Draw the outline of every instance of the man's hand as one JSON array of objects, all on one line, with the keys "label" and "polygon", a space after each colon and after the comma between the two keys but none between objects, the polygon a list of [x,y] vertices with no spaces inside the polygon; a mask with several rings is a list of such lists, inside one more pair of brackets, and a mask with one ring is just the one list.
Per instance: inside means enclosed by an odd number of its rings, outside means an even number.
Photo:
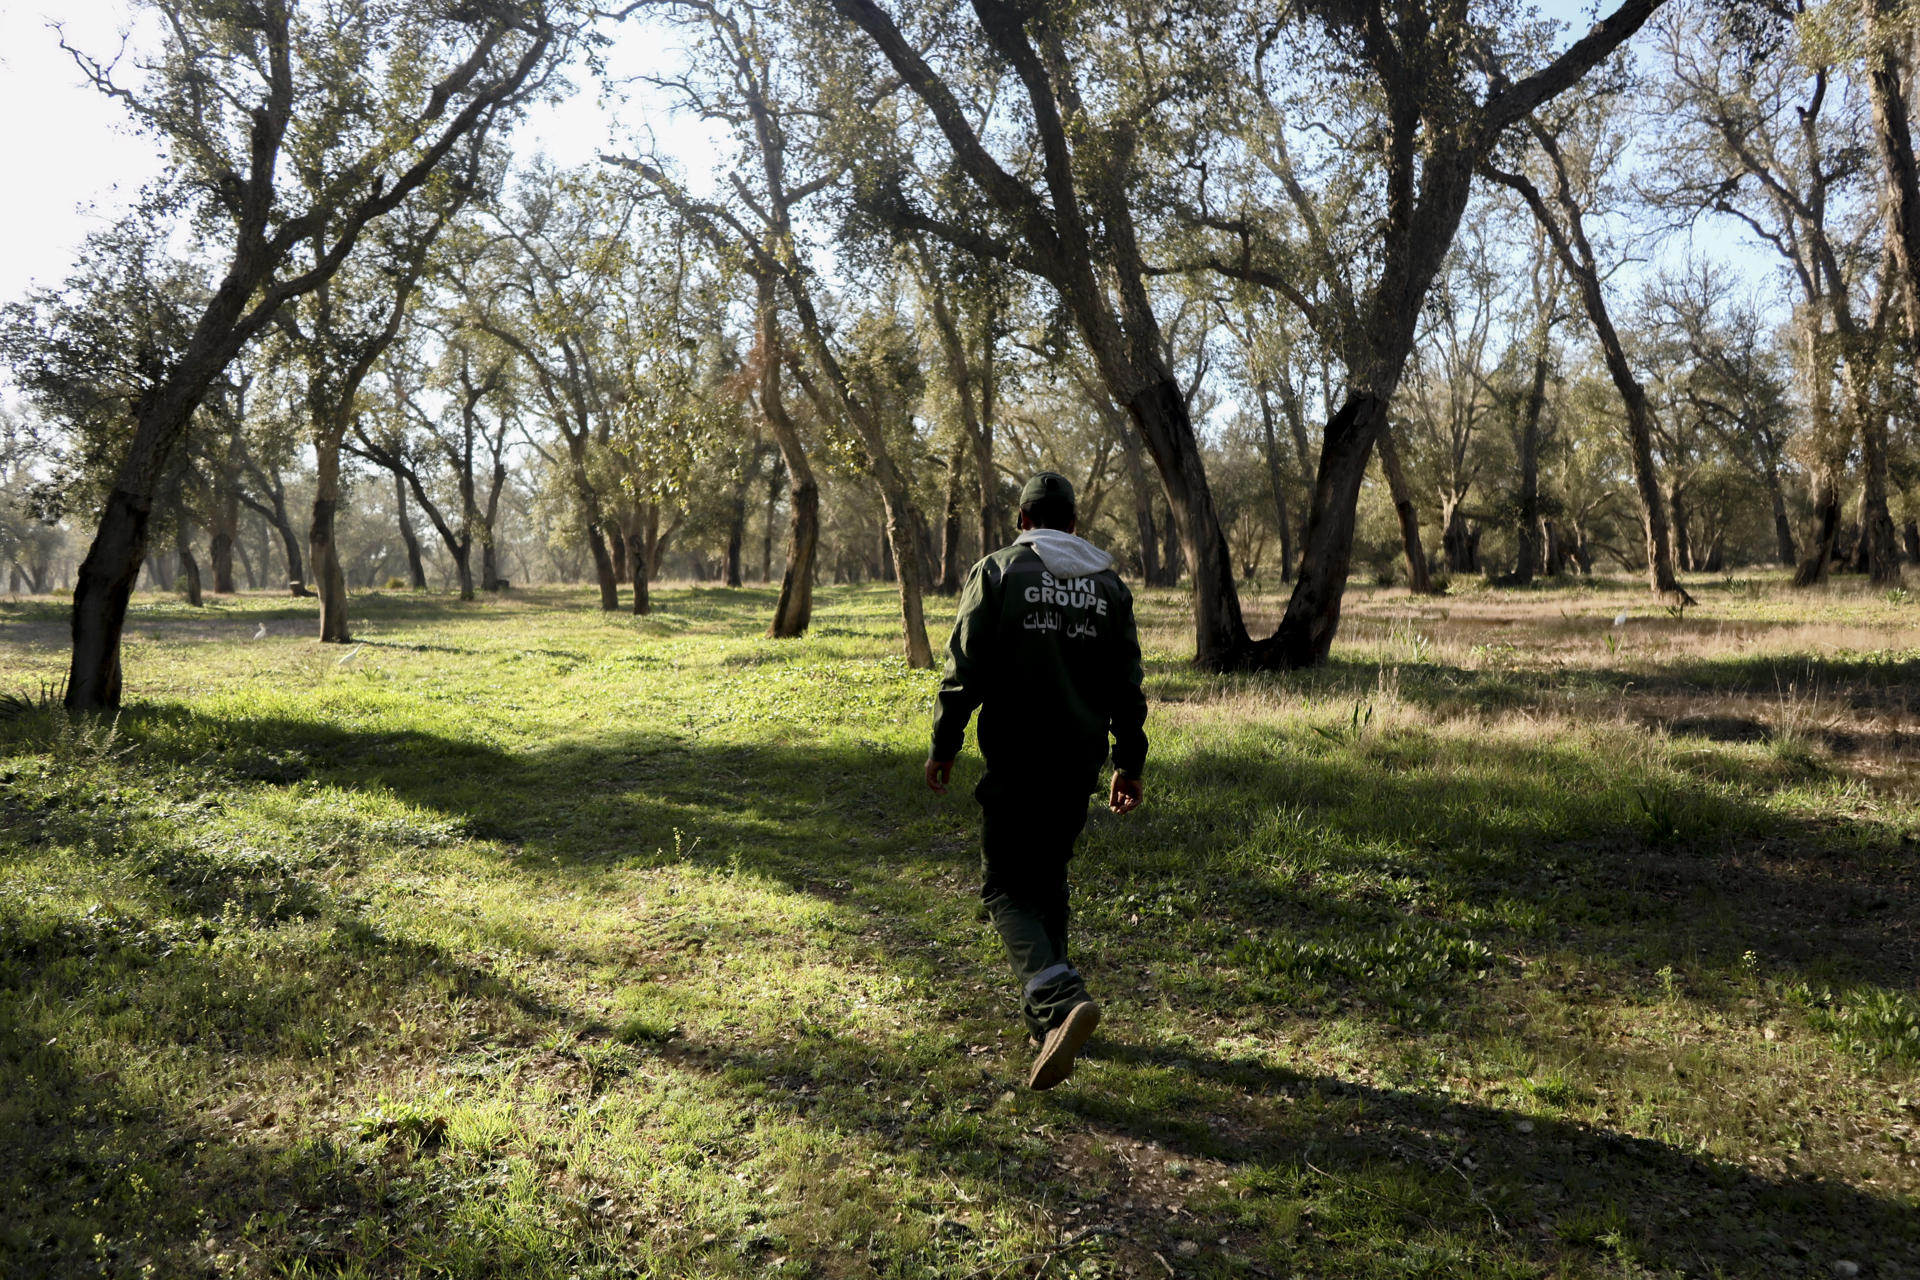
[{"label": "man's hand", "polygon": [[954,760],[938,760],[930,758],[925,763],[924,771],[927,786],[936,793],[943,794],[947,792],[954,765]]},{"label": "man's hand", "polygon": [[1112,775],[1108,808],[1115,814],[1126,814],[1139,806],[1143,802],[1144,791],[1142,779],[1130,777],[1117,770]]}]

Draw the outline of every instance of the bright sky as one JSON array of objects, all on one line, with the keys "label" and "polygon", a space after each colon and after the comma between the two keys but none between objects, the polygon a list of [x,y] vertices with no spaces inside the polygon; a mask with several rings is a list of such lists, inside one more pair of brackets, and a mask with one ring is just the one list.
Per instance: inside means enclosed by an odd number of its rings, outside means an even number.
[{"label": "bright sky", "polygon": [[[0,172],[12,173],[11,194],[0,209],[0,302],[15,299],[34,281],[49,283],[65,277],[79,242],[90,231],[110,221],[134,191],[159,167],[156,147],[126,130],[124,112],[85,84],[78,69],[58,45],[58,36],[45,13],[54,7],[45,0],[23,4],[0,0],[0,117],[13,123],[0,133]],[[70,41],[99,55],[109,55],[119,47],[119,30],[130,25],[126,7],[111,0],[94,0],[60,7]]]},{"label": "bright sky", "polygon": [[[101,58],[111,57],[132,19],[125,0],[0,0],[0,118],[13,123],[0,133],[0,172],[15,175],[0,211],[0,302],[13,300],[34,285],[55,284],[67,275],[85,234],[112,221],[143,182],[158,170],[158,148],[130,131],[121,110],[88,85],[59,44],[52,22],[62,23],[70,42]],[[589,84],[572,100],[555,108],[541,108],[521,131],[523,150],[541,149],[562,166],[585,162],[608,143],[612,118]],[[634,101],[619,110],[628,127],[653,129],[661,151],[695,158],[702,153],[701,130]],[[640,63],[662,57],[657,37],[641,36],[613,49],[614,69],[630,73]],[[1541,9],[1582,32],[1591,21],[1588,0],[1537,0]],[[705,164],[688,164],[697,181]]]},{"label": "bright sky", "polygon": [[[0,118],[15,123],[0,133],[0,172],[15,174],[11,194],[0,210],[0,302],[13,300],[32,287],[64,280],[86,234],[111,222],[160,166],[160,149],[130,130],[125,113],[87,83],[71,58],[59,48],[58,22],[70,43],[105,61],[121,46],[121,35],[132,23],[132,10],[124,0],[0,0]],[[609,143],[612,118],[600,102],[596,86],[582,82],[582,90],[562,105],[537,109],[520,133],[523,151],[543,150],[562,166],[587,162]],[[635,100],[620,108],[620,118],[635,128],[654,131],[662,150],[696,154],[700,129]],[[658,44],[628,41],[629,49],[614,48],[610,61],[616,74],[633,74],[633,55],[659,57]]]}]

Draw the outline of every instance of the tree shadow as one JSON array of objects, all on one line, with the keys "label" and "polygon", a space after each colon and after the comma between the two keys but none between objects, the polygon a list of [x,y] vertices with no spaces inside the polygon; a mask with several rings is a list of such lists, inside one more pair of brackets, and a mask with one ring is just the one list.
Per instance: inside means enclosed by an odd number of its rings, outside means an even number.
[{"label": "tree shadow", "polygon": [[[1880,1276],[1914,1275],[1920,1262],[1920,1219],[1911,1204],[1799,1172],[1774,1176],[1665,1143],[1486,1103],[1290,1070],[1182,1047],[1097,1038],[1075,1083],[1046,1096],[1008,1093],[990,1058],[968,1064],[964,1025],[878,1039],[851,1039],[811,1025],[780,1039],[668,1040],[652,1051],[659,1060],[726,1090],[751,1080],[755,1105],[794,1125],[861,1138],[871,1149],[919,1153],[942,1169],[963,1203],[997,1195],[1044,1208],[1060,1240],[1099,1224],[1118,1258],[1147,1274],[1171,1255],[1204,1274],[1359,1274],[1404,1274],[1400,1250],[1428,1274],[1536,1272],[1576,1264],[1609,1274],[1622,1265],[1691,1276],[1803,1275],[1845,1258]],[[831,1273],[837,1261],[936,1272],[934,1255],[835,1258],[830,1244],[822,1262]],[[940,1217],[956,1207],[909,1203],[907,1208]],[[968,1067],[925,1082],[957,1057]]]},{"label": "tree shadow", "polygon": [[[1415,728],[1344,732],[1323,727],[1276,739],[1244,734],[1165,766],[1173,811],[1156,835],[1177,834],[1190,862],[1229,844],[1219,891],[1235,918],[1337,933],[1372,927],[1395,931],[1439,901],[1457,918],[1477,920],[1494,949],[1544,940],[1598,958],[1691,962],[1728,970],[1753,963],[1782,977],[1906,986],[1920,969],[1914,945],[1917,907],[1907,848],[1895,827],[1834,823],[1767,803],[1770,788],[1802,784],[1815,776],[1805,759],[1748,748],[1699,751],[1679,771],[1650,760],[1609,760],[1590,746],[1497,738],[1465,743]],[[1343,901],[1320,886],[1342,876],[1363,887]]]},{"label": "tree shadow", "polygon": [[[1920,1274],[1920,1217],[1909,1200],[1882,1197],[1810,1174],[1767,1175],[1670,1144],[1473,1101],[1288,1071],[1184,1048],[1172,1051],[1119,1042],[1098,1051],[1116,1064],[1163,1066],[1177,1052],[1177,1069],[1201,1081],[1205,1101],[1177,1118],[1118,1089],[1062,1092],[1055,1104],[1101,1130],[1149,1139],[1174,1152],[1239,1167],[1256,1200],[1295,1201],[1327,1196],[1369,1202],[1349,1207],[1381,1209],[1409,1235],[1439,1231],[1548,1264],[1564,1253],[1586,1253],[1689,1275],[1784,1275],[1826,1270],[1834,1260],[1855,1260],[1876,1276]],[[1275,1263],[1327,1255],[1332,1241],[1314,1241],[1310,1225],[1288,1240],[1264,1241]],[[1220,1205],[1215,1223],[1253,1252],[1261,1242],[1244,1238],[1247,1213],[1231,1202]]]},{"label": "tree shadow", "polygon": [[[1470,994],[1514,949],[1564,950],[1619,972],[1648,972],[1665,957],[1731,974],[1749,950],[1782,981],[1912,982],[1913,888],[1884,874],[1901,851],[1867,834],[1785,814],[1711,771],[1765,766],[1741,756],[1682,774],[1552,741],[1476,743],[1470,761],[1442,760],[1460,745],[1428,733],[1243,729],[1153,767],[1150,807],[1126,823],[1096,815],[1075,871],[1088,970],[1127,999],[1191,1008],[1343,1006],[1415,1034],[1442,1028],[1468,1042],[1513,1034]],[[663,1043],[657,1056],[727,1087],[755,1078],[798,1124],[860,1132],[872,1143],[948,1161],[982,1189],[1119,1219],[1150,1257],[1175,1238],[1212,1240],[1200,1262],[1248,1253],[1276,1266],[1338,1267],[1343,1245],[1304,1226],[1299,1206],[1330,1202],[1439,1248],[1549,1266],[1563,1257],[1644,1261],[1694,1274],[1785,1274],[1808,1265],[1792,1248],[1861,1261],[1887,1275],[1912,1273],[1913,1206],[1802,1174],[1769,1178],[1662,1143],[1419,1091],[1379,1088],[1179,1047],[1109,1040],[1080,1087],[1038,1107],[1084,1128],[1039,1148],[996,1121],[1005,1068],[982,1065],[965,1095],[890,1115],[863,1080],[905,1090],[1008,1009],[1005,999],[933,998],[958,1026],[850,1039],[817,1029]],[[926,940],[967,913],[974,807],[925,794],[915,759],[885,745],[737,743],[655,731],[544,744],[526,752],[416,730],[372,731],[281,717],[166,709],[130,713],[123,728],[146,766],[197,770],[235,786],[321,785],[393,796],[448,820],[447,834],[493,841],[511,874],[577,885],[616,869],[686,865],[716,876],[742,870],[828,903],[897,968],[937,992],[954,986],[953,963]],[[106,1080],[66,1048],[30,1044],[22,1025],[0,1051],[6,1069],[49,1081],[66,1114],[147,1116],[51,1134],[32,1111],[7,1110],[0,1141],[33,1151],[16,1184],[36,1205],[91,1188],[119,1208],[127,1170],[224,1195],[232,1205],[370,1216],[397,1213],[381,1158],[267,1136],[235,1139]],[[25,811],[0,797],[0,825],[139,863],[162,914],[186,927],[226,913],[264,932],[329,927],[324,949],[354,963],[362,1004],[452,992],[498,1012],[489,1035],[555,1025],[602,1043],[612,1032],[451,954],[386,937],[365,913],[330,896],[300,868],[217,858],[185,841],[134,850],[84,808]],[[32,946],[9,927],[9,988],[47,1003],[94,989],[89,966],[118,947],[153,948],[145,981],[199,1000],[159,1001],[148,1032],[161,1044],[208,1043],[236,1057],[296,1051],[329,975],[279,974],[186,936],[120,942],[114,915]],[[1122,1167],[1094,1141],[1157,1146],[1219,1167],[1234,1194],[1195,1200],[1182,1223],[1130,1203],[1134,1172],[1161,1194],[1184,1175]],[[77,1270],[91,1248],[82,1213],[26,1229],[51,1232]],[[328,856],[393,840],[393,831],[340,818]],[[690,974],[678,987],[691,1008],[726,1000]],[[157,1228],[184,1250],[202,1227],[183,1217]],[[951,887],[957,902],[930,924],[929,883]],[[752,928],[723,920],[717,946],[752,946]],[[420,1211],[452,1219],[462,1193],[444,1189]],[[561,942],[561,958],[606,959]],[[1122,1189],[1077,1197],[1077,1184]]]},{"label": "tree shadow", "polygon": [[[450,1225],[461,1216],[464,1191],[404,1177],[408,1155],[442,1140],[428,1116],[303,1114],[306,1099],[333,1102],[324,1083],[339,1074],[392,1072],[396,1018],[459,1001],[472,1044],[527,1043],[549,1028],[604,1034],[605,1029],[533,991],[431,944],[394,935],[302,873],[278,874],[267,888],[240,869],[194,862],[190,839],[173,849],[118,850],[97,841],[82,853],[110,885],[123,858],[148,870],[138,902],[113,890],[81,918],[41,912],[28,899],[0,898],[0,1151],[0,1274],[50,1277],[250,1274],[299,1261],[324,1272],[331,1250],[402,1208]],[[285,1079],[265,1097],[184,1098],[170,1064],[193,1058],[210,1065],[213,1077]],[[458,1055],[463,1046],[404,1040],[399,1051]],[[468,1274],[510,1274],[511,1258],[502,1256]],[[40,833],[59,840],[58,823]]]},{"label": "tree shadow", "polygon": [[[1411,926],[1460,920],[1496,951],[1543,940],[1602,958],[1691,962],[1729,970],[1746,958],[1783,978],[1905,986],[1916,976],[1916,905],[1908,851],[1895,829],[1835,824],[1766,803],[1769,789],[1813,778],[1806,760],[1739,745],[1697,753],[1680,772],[1651,759],[1611,760],[1582,744],[1490,738],[1466,745],[1419,728],[1336,728],[1241,729],[1153,766],[1150,807],[1125,822],[1096,811],[1076,873],[1087,884],[1094,921],[1117,890],[1172,892],[1193,907],[1203,884],[1223,953],[1254,931],[1397,938]],[[925,886],[901,880],[901,869],[931,864],[962,885],[970,875],[976,818],[967,769],[946,801],[924,791],[916,760],[884,744],[726,742],[648,730],[554,743],[523,752],[414,730],[368,731],[280,717],[153,711],[123,721],[124,733],[157,762],[192,762],[243,782],[313,782],[386,792],[456,820],[460,834],[496,841],[526,874],[570,876],[685,860],[714,869],[741,865],[799,891],[841,898],[853,887],[912,919],[911,898]],[[1257,984],[1258,950],[1240,947]]]},{"label": "tree shadow", "polygon": [[[1868,655],[1809,656],[1753,655],[1672,659],[1655,666],[1604,664],[1590,666],[1462,665],[1424,657],[1410,661],[1337,655],[1324,665],[1302,672],[1198,678],[1186,671],[1159,676],[1150,683],[1157,698],[1174,703],[1211,701],[1223,692],[1257,694],[1276,691],[1311,700],[1328,699],[1361,706],[1398,701],[1452,720],[1515,710],[1589,714],[1598,706],[1652,727],[1668,728],[1674,720],[1709,712],[1701,703],[1722,702],[1722,710],[1759,718],[1768,732],[1852,733],[1857,741],[1836,740],[1837,750],[1868,750],[1873,731],[1859,728],[1858,720],[1889,717],[1904,724],[1907,738],[1920,728],[1914,690],[1920,686],[1920,656]],[[1836,727],[1829,720],[1857,723]]]}]

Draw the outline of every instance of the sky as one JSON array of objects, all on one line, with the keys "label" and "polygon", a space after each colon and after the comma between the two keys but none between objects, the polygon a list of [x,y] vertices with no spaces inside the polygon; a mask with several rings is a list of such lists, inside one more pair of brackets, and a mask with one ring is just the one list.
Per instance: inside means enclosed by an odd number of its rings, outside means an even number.
[{"label": "sky", "polygon": [[[54,284],[67,277],[86,234],[112,223],[162,163],[158,147],[129,128],[125,112],[86,82],[74,60],[60,48],[60,39],[106,62],[122,47],[122,34],[133,27],[133,9],[122,0],[25,0],[0,0],[0,118],[13,123],[0,133],[0,173],[16,174],[8,199],[0,205],[0,304],[18,298],[32,286]],[[588,162],[611,141],[614,118],[602,105],[595,86],[582,82],[582,90],[562,105],[537,107],[515,135],[518,151],[541,149],[562,166]],[[633,100],[620,107],[619,120],[651,132],[664,152],[700,153],[701,128]],[[659,57],[657,42],[628,42],[611,50],[610,67],[618,76],[640,69],[635,57]]]},{"label": "sky", "polygon": [[[161,162],[156,145],[128,129],[124,112],[89,85],[59,43],[57,21],[71,44],[109,60],[132,23],[131,10],[122,0],[0,0],[0,117],[11,125],[0,133],[0,172],[15,175],[0,209],[0,304],[18,298],[33,286],[55,284],[67,276],[86,234],[111,223]],[[696,182],[707,166],[700,159],[711,151],[699,126],[670,118],[636,98],[611,113],[589,84],[572,101],[536,110],[515,136],[519,150],[541,149],[562,166],[586,162],[618,135],[615,125],[651,130],[662,153],[680,155]],[[629,74],[662,54],[657,38],[634,32],[610,51],[613,70]],[[1538,0],[1540,10],[1582,32],[1592,20],[1588,0]]]}]

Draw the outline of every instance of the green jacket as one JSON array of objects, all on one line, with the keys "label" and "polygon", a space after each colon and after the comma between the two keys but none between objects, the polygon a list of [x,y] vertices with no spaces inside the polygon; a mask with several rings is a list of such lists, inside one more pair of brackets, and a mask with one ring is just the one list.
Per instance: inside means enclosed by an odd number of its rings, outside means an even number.
[{"label": "green jacket", "polygon": [[973,565],[962,594],[934,714],[931,757],[949,761],[959,753],[969,716],[979,707],[978,741],[990,769],[1091,776],[1108,753],[1109,734],[1114,768],[1132,777],[1141,775],[1148,745],[1143,729],[1147,709],[1131,593],[1113,570],[1111,557],[1070,534],[1040,529]]}]

